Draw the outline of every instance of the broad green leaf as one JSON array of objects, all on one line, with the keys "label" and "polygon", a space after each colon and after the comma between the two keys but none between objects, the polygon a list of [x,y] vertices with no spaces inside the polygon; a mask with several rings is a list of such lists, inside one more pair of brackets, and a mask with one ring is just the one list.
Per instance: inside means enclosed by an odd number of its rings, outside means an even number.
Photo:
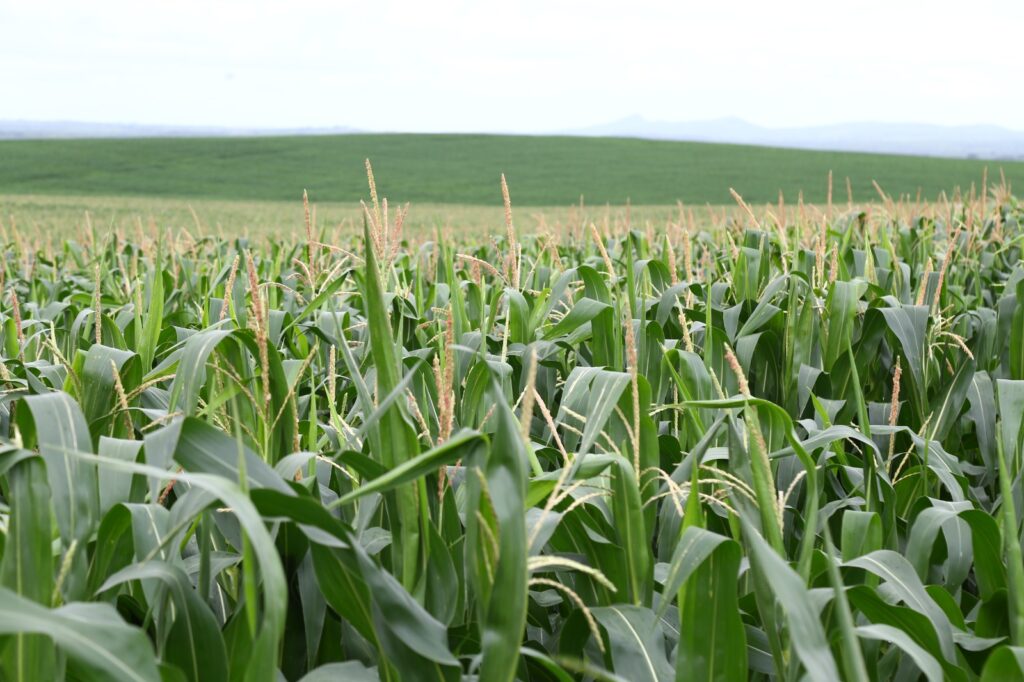
[{"label": "broad green leaf", "polygon": [[436,472],[438,468],[464,458],[472,458],[476,449],[487,448],[487,439],[479,433],[471,430],[462,430],[440,445],[426,452],[406,460],[336,500],[333,505],[346,505],[368,494],[387,492],[405,484],[419,479],[429,473]]},{"label": "broad green leaf", "polygon": [[611,496],[614,526],[618,535],[618,544],[625,551],[626,561],[625,583],[617,585],[620,597],[637,606],[650,606],[653,577],[653,563],[638,484],[632,463],[621,457],[616,457],[611,467]]},{"label": "broad green leaf", "polygon": [[860,638],[890,642],[899,647],[911,658],[929,682],[939,682],[944,679],[942,668],[936,660],[925,650],[913,641],[913,639],[900,629],[886,625],[877,624],[861,626],[855,629]]},{"label": "broad green leaf", "polygon": [[49,609],[17,595],[7,588],[0,588],[0,634],[31,634],[49,637],[69,659],[69,664],[79,680],[156,682],[160,679],[152,647],[143,631],[125,623],[114,609],[108,604],[73,603],[56,609]]},{"label": "broad green leaf", "polygon": [[165,585],[175,606],[165,657],[166,661],[177,666],[189,680],[226,680],[228,676],[226,652],[218,623],[213,614],[200,598],[188,578],[180,568],[161,561],[151,561],[131,565],[110,576],[98,591],[102,592],[122,583],[135,580],[157,580]]},{"label": "broad green leaf", "polygon": [[1024,648],[1013,646],[1002,646],[994,651],[987,659],[981,675],[982,682],[1007,682],[1024,680]]},{"label": "broad green leaf", "polygon": [[770,587],[779,606],[785,614],[791,643],[809,679],[822,681],[839,679],[839,673],[817,613],[811,604],[807,589],[802,579],[771,548],[752,526],[744,521],[744,537],[749,548],[753,569],[761,573],[764,580]]},{"label": "broad green leaf", "polygon": [[637,682],[666,682],[675,678],[666,656],[664,640],[657,616],[649,609],[634,605],[622,604],[592,609],[593,616],[601,625],[607,634],[611,657],[616,674]]},{"label": "broad green leaf", "polygon": [[376,670],[372,668],[368,668],[358,661],[345,661],[345,662],[325,664],[311,671],[301,678],[300,682],[335,682],[339,680],[346,680],[352,682],[379,682],[380,678]]},{"label": "broad green leaf", "polygon": [[[52,518],[51,509],[51,492],[47,480],[46,468],[40,457],[31,456],[15,464],[6,474],[9,509],[9,519],[0,567],[0,583],[14,594],[43,606],[50,606],[54,585],[54,570],[51,537]],[[2,659],[5,676],[18,682],[44,679],[55,675],[53,645],[44,634],[17,633],[7,646]]]},{"label": "broad green leaf", "polygon": [[831,284],[825,306],[828,321],[825,327],[825,341],[822,353],[824,370],[829,371],[844,352],[853,334],[854,321],[857,311],[857,305],[866,288],[863,282],[836,281]]},{"label": "broad green leaf", "polygon": [[876,575],[887,583],[890,588],[902,601],[915,610],[927,616],[935,628],[945,658],[951,662],[956,660],[954,647],[952,627],[947,616],[936,602],[928,594],[910,563],[901,555],[893,551],[882,549],[846,562],[846,566],[862,568]]},{"label": "broad green leaf", "polygon": [[59,529],[64,543],[69,546],[72,541],[84,542],[99,522],[99,495],[96,470],[74,455],[92,452],[91,438],[85,419],[77,403],[66,393],[54,392],[24,398],[25,410],[19,411],[18,418],[21,430],[26,437],[26,444],[37,446],[45,462]]},{"label": "broad green leaf", "polygon": [[518,646],[526,620],[527,602],[527,540],[523,502],[526,490],[527,453],[515,418],[496,384],[492,382],[491,397],[495,405],[496,431],[492,447],[475,450],[473,456],[465,462],[468,491],[467,507],[466,572],[476,596],[481,642],[480,676],[484,679],[510,681],[515,677]]},{"label": "broad green leaf", "polygon": [[[738,602],[738,575],[741,557],[739,543],[692,525],[685,530],[674,553],[666,583],[666,594],[679,593],[680,634],[676,657],[675,680],[692,680],[725,681],[744,679],[747,674],[746,638]],[[669,602],[664,598],[662,608]]]}]

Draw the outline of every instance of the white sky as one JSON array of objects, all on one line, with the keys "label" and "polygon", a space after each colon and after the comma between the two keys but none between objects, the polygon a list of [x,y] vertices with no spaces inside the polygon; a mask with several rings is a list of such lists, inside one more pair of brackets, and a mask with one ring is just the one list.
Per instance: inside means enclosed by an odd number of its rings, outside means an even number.
[{"label": "white sky", "polygon": [[763,125],[780,126],[872,120],[951,124],[991,123],[1024,130],[1024,90],[1021,86],[1024,1],[1015,0],[866,0],[840,3],[833,0],[676,0],[473,2],[459,0],[251,1],[0,0],[0,118],[248,127],[351,126],[367,130],[540,132],[602,123],[633,114],[676,122],[735,115]]}]

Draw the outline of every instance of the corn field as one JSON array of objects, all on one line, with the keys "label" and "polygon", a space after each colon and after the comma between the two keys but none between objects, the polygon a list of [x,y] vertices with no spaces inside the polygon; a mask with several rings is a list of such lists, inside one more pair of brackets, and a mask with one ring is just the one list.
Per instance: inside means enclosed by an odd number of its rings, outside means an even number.
[{"label": "corn field", "polygon": [[378,199],[371,179],[364,231],[337,238],[306,215],[306,240],[255,240],[97,232],[42,250],[24,230],[3,234],[0,423],[0,678],[11,680],[530,680],[1024,680],[1024,565],[1021,548],[1024,454],[1024,209],[1003,185],[927,204],[889,198],[869,208],[740,205],[742,218],[703,226],[685,218],[667,226],[583,222],[556,233],[518,235],[505,183],[506,229],[493,239],[403,235],[403,212]]}]

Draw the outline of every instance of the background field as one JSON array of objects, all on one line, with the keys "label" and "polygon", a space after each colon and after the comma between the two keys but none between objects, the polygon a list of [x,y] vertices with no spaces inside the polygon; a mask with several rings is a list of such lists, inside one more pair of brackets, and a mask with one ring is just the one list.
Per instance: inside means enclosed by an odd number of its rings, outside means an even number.
[{"label": "background field", "polygon": [[184,197],[191,201],[206,199],[274,201],[296,201],[305,187],[316,202],[356,202],[367,195],[364,159],[372,159],[381,195],[418,204],[500,205],[499,174],[507,174],[515,206],[549,207],[577,204],[582,194],[587,204],[673,205],[677,201],[700,204],[731,204],[728,188],[735,187],[749,202],[776,202],[780,188],[791,202],[801,190],[810,202],[825,201],[828,171],[835,173],[837,202],[846,200],[845,178],[850,177],[855,199],[862,201],[878,198],[871,184],[874,179],[889,193],[936,197],[940,191],[980,184],[985,167],[994,179],[1002,168],[1011,184],[1024,182],[1024,163],[822,152],[730,145],[605,138],[397,134],[300,137],[10,141],[0,142],[0,195],[34,195]]},{"label": "background field", "polygon": [[[305,238],[304,214],[301,198],[282,201],[191,199],[173,197],[37,195],[0,195],[0,226],[16,225],[22,231],[52,239],[77,238],[90,226],[102,235],[114,228],[134,234],[140,227],[149,234],[155,226],[166,232],[184,228],[193,234],[211,234],[229,237],[237,235]],[[437,230],[453,234],[486,236],[505,233],[504,213],[500,196],[490,205],[415,203],[410,205],[404,224],[404,233],[411,237],[431,235]],[[516,225],[526,234],[544,230],[561,231],[590,223],[615,225],[626,223],[626,206],[586,206],[581,210],[578,205],[546,206],[524,206],[516,204],[513,211]],[[345,236],[361,235],[363,211],[359,202],[317,202],[312,203],[317,225]],[[648,223],[661,229],[669,220],[678,220],[678,207],[665,205],[635,206],[629,206],[630,223],[641,228]],[[695,220],[705,222],[711,212],[714,225],[723,215],[736,213],[739,209],[735,204],[711,208],[701,205],[691,207]]]}]

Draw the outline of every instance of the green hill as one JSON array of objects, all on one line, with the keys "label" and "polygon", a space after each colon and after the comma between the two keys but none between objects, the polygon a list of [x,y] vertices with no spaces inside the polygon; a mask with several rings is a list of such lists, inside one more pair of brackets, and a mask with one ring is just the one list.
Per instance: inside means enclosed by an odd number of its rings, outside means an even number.
[{"label": "green hill", "polygon": [[97,195],[177,197],[244,200],[296,200],[305,187],[317,201],[353,201],[367,195],[364,159],[371,158],[381,194],[400,201],[493,205],[500,202],[499,173],[506,173],[516,206],[546,206],[576,203],[582,194],[588,204],[670,204],[678,200],[690,203],[730,203],[729,187],[734,187],[750,202],[776,201],[780,188],[791,201],[801,189],[809,202],[825,201],[827,171],[834,171],[837,201],[846,201],[845,178],[851,178],[855,200],[874,199],[873,179],[889,193],[936,197],[940,191],[980,184],[985,166],[994,180],[1001,168],[1012,183],[1024,185],[1024,163],[809,151],[732,145],[603,138],[467,135],[369,134],[337,136],[0,141],[0,194]]}]

